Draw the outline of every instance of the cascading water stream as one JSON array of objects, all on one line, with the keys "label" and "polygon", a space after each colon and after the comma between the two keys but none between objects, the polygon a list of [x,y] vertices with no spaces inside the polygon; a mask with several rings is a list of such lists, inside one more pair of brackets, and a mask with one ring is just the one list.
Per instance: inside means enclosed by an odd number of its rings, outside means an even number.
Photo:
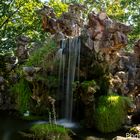
[{"label": "cascading water stream", "polygon": [[79,51],[78,53],[79,49],[79,43],[78,45],[79,41],[78,43],[79,39],[77,38],[72,39],[74,38],[70,39],[69,40],[69,48],[68,55],[69,55],[68,59],[68,63],[67,78],[66,94],[66,101],[65,114],[65,118],[69,121],[73,120],[72,119],[73,102],[73,93],[72,89],[73,87],[73,83],[75,79],[76,66],[78,59]]},{"label": "cascading water stream", "polygon": [[65,40],[62,40],[61,44],[62,54],[60,58],[59,72],[59,76],[61,88],[60,93],[63,101],[61,109],[62,108],[63,108],[62,113],[63,111],[62,117],[68,122],[72,122],[73,103],[73,83],[75,79],[75,76],[77,76],[77,80],[79,80],[79,75],[80,57],[80,51],[81,43],[79,37],[75,37],[73,38],[69,38]]}]

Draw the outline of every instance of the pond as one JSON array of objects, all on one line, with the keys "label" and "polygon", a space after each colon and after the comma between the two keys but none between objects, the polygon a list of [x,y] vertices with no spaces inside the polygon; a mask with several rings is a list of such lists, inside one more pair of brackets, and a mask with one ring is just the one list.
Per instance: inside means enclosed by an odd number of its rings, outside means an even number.
[{"label": "pond", "polygon": [[13,113],[12,115],[10,114],[14,112],[12,112],[0,111],[0,140],[24,140],[26,139],[21,137],[21,136],[18,132],[28,128],[30,127],[30,123],[26,121],[21,120],[17,117],[13,116]]},{"label": "pond", "polygon": [[[31,125],[35,123],[44,122],[45,124],[45,121],[35,121],[33,122],[29,121],[25,121],[18,118],[20,117],[15,117],[15,115],[11,115],[11,113],[7,111],[8,112],[0,112],[0,140],[25,140],[25,136],[24,138],[17,132],[30,128]],[[118,135],[123,136],[125,135],[124,131],[121,131],[113,133],[107,134],[103,134],[99,132],[94,129],[85,129],[81,127],[76,127],[71,129],[75,134],[76,132],[76,138],[75,136],[74,140],[84,140],[87,138],[85,137],[91,136],[95,138],[97,140],[110,140],[114,137]],[[30,140],[28,139],[26,138],[26,140]]]},{"label": "pond", "polygon": [[95,139],[93,140],[112,140],[114,137],[119,136],[125,136],[125,132],[123,130],[119,130],[121,131],[105,134],[101,133],[95,129],[89,129],[79,128],[81,129],[76,129],[73,131],[77,134],[77,138],[74,140],[86,140],[87,137],[91,137]]}]

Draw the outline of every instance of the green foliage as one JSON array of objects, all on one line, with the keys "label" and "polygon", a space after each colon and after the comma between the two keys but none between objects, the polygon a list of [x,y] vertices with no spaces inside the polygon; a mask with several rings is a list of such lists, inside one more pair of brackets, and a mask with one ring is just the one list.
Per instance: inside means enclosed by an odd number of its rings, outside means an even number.
[{"label": "green foliage", "polygon": [[58,82],[58,77],[56,76],[48,76],[47,83],[49,89],[53,88],[57,88],[59,83],[58,84],[59,80]]},{"label": "green foliage", "polygon": [[[31,66],[40,67],[41,69],[38,73],[34,74],[34,81],[33,83],[29,83],[26,80],[25,81],[23,77],[26,75],[23,75],[22,71],[23,65],[18,69],[18,73],[20,73],[21,77],[21,79],[12,89],[15,94],[18,98],[17,101],[17,105],[18,109],[22,112],[26,111],[27,109],[30,110],[31,113],[40,114],[46,114],[48,111],[47,96],[50,94],[51,95],[56,92],[56,89],[58,85],[58,79],[53,71],[54,63],[54,55],[57,48],[56,49],[56,45],[53,40],[48,40],[48,43],[41,47],[33,51],[31,55],[27,61],[24,65],[27,66]],[[33,95],[35,95],[36,99],[29,98]],[[31,89],[32,87],[32,91],[33,93],[31,95],[30,87]],[[41,102],[37,101],[40,100]],[[30,86],[29,88],[29,85],[30,84]]]},{"label": "green foliage", "polygon": [[81,83],[81,86],[84,91],[85,94],[87,92],[89,87],[91,87],[95,88],[96,91],[97,86],[96,82],[93,80],[91,81],[85,81]]},{"label": "green foliage", "polygon": [[96,126],[98,130],[105,133],[112,132],[116,131],[116,130],[120,129],[125,120],[127,112],[128,103],[130,100],[126,97],[124,97],[112,95],[110,96],[101,96],[99,99],[98,103],[98,107],[96,109],[95,114],[95,118]]},{"label": "green foliage", "polygon": [[38,66],[38,67],[40,66],[44,68],[46,68],[47,64],[48,66],[50,61],[51,64],[53,61],[53,54],[56,49],[56,45],[54,41],[52,40],[48,40],[48,43],[41,47],[35,50],[31,56],[30,57],[25,65],[28,66]]},{"label": "green foliage", "polygon": [[27,81],[23,79],[22,78],[19,82],[12,87],[12,91],[14,94],[17,100],[17,109],[22,113],[23,113],[29,109],[29,102],[31,94],[31,91],[29,85]]},{"label": "green foliage", "polygon": [[0,4],[0,53],[4,53],[7,51],[12,51],[16,46],[16,37],[22,34],[28,36],[34,40],[36,40],[37,37],[39,41],[42,34],[41,23],[41,19],[40,21],[39,17],[36,12],[36,9],[40,8],[42,5],[42,3],[40,1],[36,0],[29,0],[31,1],[25,0],[2,0]]},{"label": "green foliage", "polygon": [[64,3],[83,3],[83,0],[60,0]]},{"label": "green foliage", "polygon": [[62,140],[62,137],[67,135],[68,137],[68,129],[67,129],[62,126],[57,125],[53,124],[36,124],[31,127],[31,131],[35,136],[35,138],[42,139],[51,139],[55,137],[55,139],[53,140]]},{"label": "green foliage", "polygon": [[50,0],[48,4],[52,7],[53,7],[55,12],[58,17],[61,16],[62,13],[67,11],[68,9],[68,5],[62,2],[60,1],[62,0]]},{"label": "green foliage", "polygon": [[[34,42],[36,41],[40,41],[42,42],[47,34],[42,31],[41,22],[41,17],[36,13],[36,9],[37,9],[41,8],[44,3],[38,0],[29,0],[31,1],[25,0],[2,0],[0,4],[0,53],[3,53],[7,51],[11,51],[15,49],[16,47],[16,37],[22,34],[22,35],[26,35],[30,37]],[[131,45],[133,44],[136,39],[140,37],[139,30],[139,20],[140,18],[139,13],[139,9],[140,1],[138,0],[119,0],[115,1],[105,0],[95,0],[97,1],[89,0],[49,0],[48,4],[53,7],[58,17],[63,13],[61,12],[66,12],[68,8],[68,3],[76,2],[81,3],[82,3],[87,6],[85,13],[86,14],[92,10],[97,11],[101,9],[105,9],[108,15],[112,18],[116,20],[118,20],[133,26],[134,27],[129,37],[130,41],[129,41]]]}]

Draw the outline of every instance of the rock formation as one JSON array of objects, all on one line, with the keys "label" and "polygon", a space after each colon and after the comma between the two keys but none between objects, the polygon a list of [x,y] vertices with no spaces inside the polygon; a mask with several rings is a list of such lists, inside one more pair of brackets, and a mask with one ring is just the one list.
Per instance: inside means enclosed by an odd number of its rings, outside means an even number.
[{"label": "rock formation", "polygon": [[[95,99],[102,95],[106,95],[112,93],[116,93],[120,95],[134,97],[136,107],[135,111],[138,112],[140,111],[139,97],[140,89],[140,39],[135,43],[133,48],[135,52],[129,53],[123,50],[127,44],[127,34],[131,31],[131,27],[117,21],[115,21],[109,18],[105,11],[102,11],[98,13],[92,12],[88,14],[87,21],[84,21],[82,13],[85,9],[85,6],[78,4],[71,4],[68,9],[68,11],[63,13],[60,17],[57,17],[52,7],[46,6],[36,12],[42,16],[42,24],[44,31],[50,33],[57,45],[58,52],[56,52],[58,62],[62,56],[65,56],[65,60],[68,60],[70,54],[69,51],[73,51],[68,47],[70,46],[74,47],[74,45],[70,45],[74,39],[81,45],[79,53],[80,57],[79,62],[80,64],[79,69],[76,65],[75,71],[79,71],[79,78],[77,74],[79,82],[74,93],[75,103],[78,99],[81,101],[84,107],[84,115],[87,119],[86,120],[86,125],[92,125],[92,120],[91,111],[95,112],[94,111],[95,105]],[[17,37],[17,49],[15,55],[4,60],[4,66],[0,74],[0,105],[4,104],[6,98],[8,103],[10,99],[6,97],[4,93],[6,90],[7,86],[13,85],[14,83],[18,83],[20,78],[24,78],[29,84],[32,92],[31,98],[32,102],[35,102],[32,107],[34,109],[35,104],[38,107],[45,103],[44,108],[48,105],[49,99],[49,93],[55,93],[58,87],[58,67],[56,70],[53,65],[52,60],[55,56],[52,53],[50,57],[46,55],[45,63],[48,63],[47,71],[44,67],[38,66],[22,66],[22,77],[15,72],[15,70],[19,64],[24,64],[29,56],[28,51],[27,44],[30,43],[30,38],[23,36]],[[85,81],[89,82],[93,80],[97,84],[93,86],[89,85],[86,90],[81,86]],[[65,63],[66,68],[64,70],[65,72],[68,68],[68,63],[69,62]],[[63,75],[64,79],[68,72]],[[49,59],[51,57],[51,61],[48,61]],[[56,101],[57,104],[57,98]]]},{"label": "rock formation", "polygon": [[21,63],[25,62],[25,61],[28,57],[29,55],[27,47],[28,42],[29,44],[30,39],[28,37],[24,36],[20,36],[18,37],[17,38],[17,47],[16,54],[15,54],[17,57],[19,62],[17,63]]},{"label": "rock formation", "polygon": [[42,15],[42,19],[43,27],[44,31],[50,32],[52,34],[58,34],[62,36],[79,36],[80,34],[80,29],[83,25],[83,20],[81,15],[82,11],[86,8],[83,5],[79,4],[74,4],[69,6],[68,12],[64,12],[60,17],[61,18],[57,18],[55,12],[54,14],[54,10],[51,7],[47,6],[45,6],[41,9],[37,11],[38,13]]},{"label": "rock formation", "polygon": [[[59,18],[57,18],[53,9],[49,6],[45,6],[37,12],[42,15],[44,31],[51,33],[57,41],[60,47],[62,54],[69,49],[66,48],[62,49],[60,42],[63,40],[69,40],[68,38],[80,36],[78,37],[81,39],[80,62],[80,82],[85,80],[89,81],[94,79],[97,82],[100,89],[96,90],[98,94],[94,93],[94,96],[99,96],[103,94],[106,95],[113,92],[117,93],[124,96],[132,96],[135,98],[138,94],[140,90],[140,72],[139,68],[140,64],[140,56],[139,52],[140,46],[140,41],[136,42],[134,48],[134,53],[129,53],[124,50],[128,42],[127,35],[132,29],[131,27],[124,24],[120,22],[113,20],[109,18],[105,11],[102,11],[98,13],[92,12],[88,14],[87,21],[84,21],[82,17],[82,11],[86,8],[80,4],[73,4],[68,7],[68,12],[63,13]],[[85,102],[85,101],[81,101],[88,107]],[[83,97],[86,99],[89,97]]]}]

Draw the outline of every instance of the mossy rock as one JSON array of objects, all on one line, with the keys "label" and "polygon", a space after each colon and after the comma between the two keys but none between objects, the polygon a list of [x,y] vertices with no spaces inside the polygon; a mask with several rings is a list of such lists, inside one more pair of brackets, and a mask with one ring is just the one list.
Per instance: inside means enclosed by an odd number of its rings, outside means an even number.
[{"label": "mossy rock", "polygon": [[95,118],[96,128],[100,131],[104,133],[113,132],[119,130],[125,122],[126,117],[127,113],[127,109],[129,100],[127,97],[123,97],[114,95],[109,95],[111,96],[101,96],[99,99],[98,103],[98,107],[96,109],[95,114]]},{"label": "mossy rock", "polygon": [[68,135],[69,131],[70,130],[63,127],[63,126],[52,124],[34,124],[31,128],[30,130],[33,135],[35,139],[42,140],[42,139],[53,140],[71,140],[70,136]]}]

